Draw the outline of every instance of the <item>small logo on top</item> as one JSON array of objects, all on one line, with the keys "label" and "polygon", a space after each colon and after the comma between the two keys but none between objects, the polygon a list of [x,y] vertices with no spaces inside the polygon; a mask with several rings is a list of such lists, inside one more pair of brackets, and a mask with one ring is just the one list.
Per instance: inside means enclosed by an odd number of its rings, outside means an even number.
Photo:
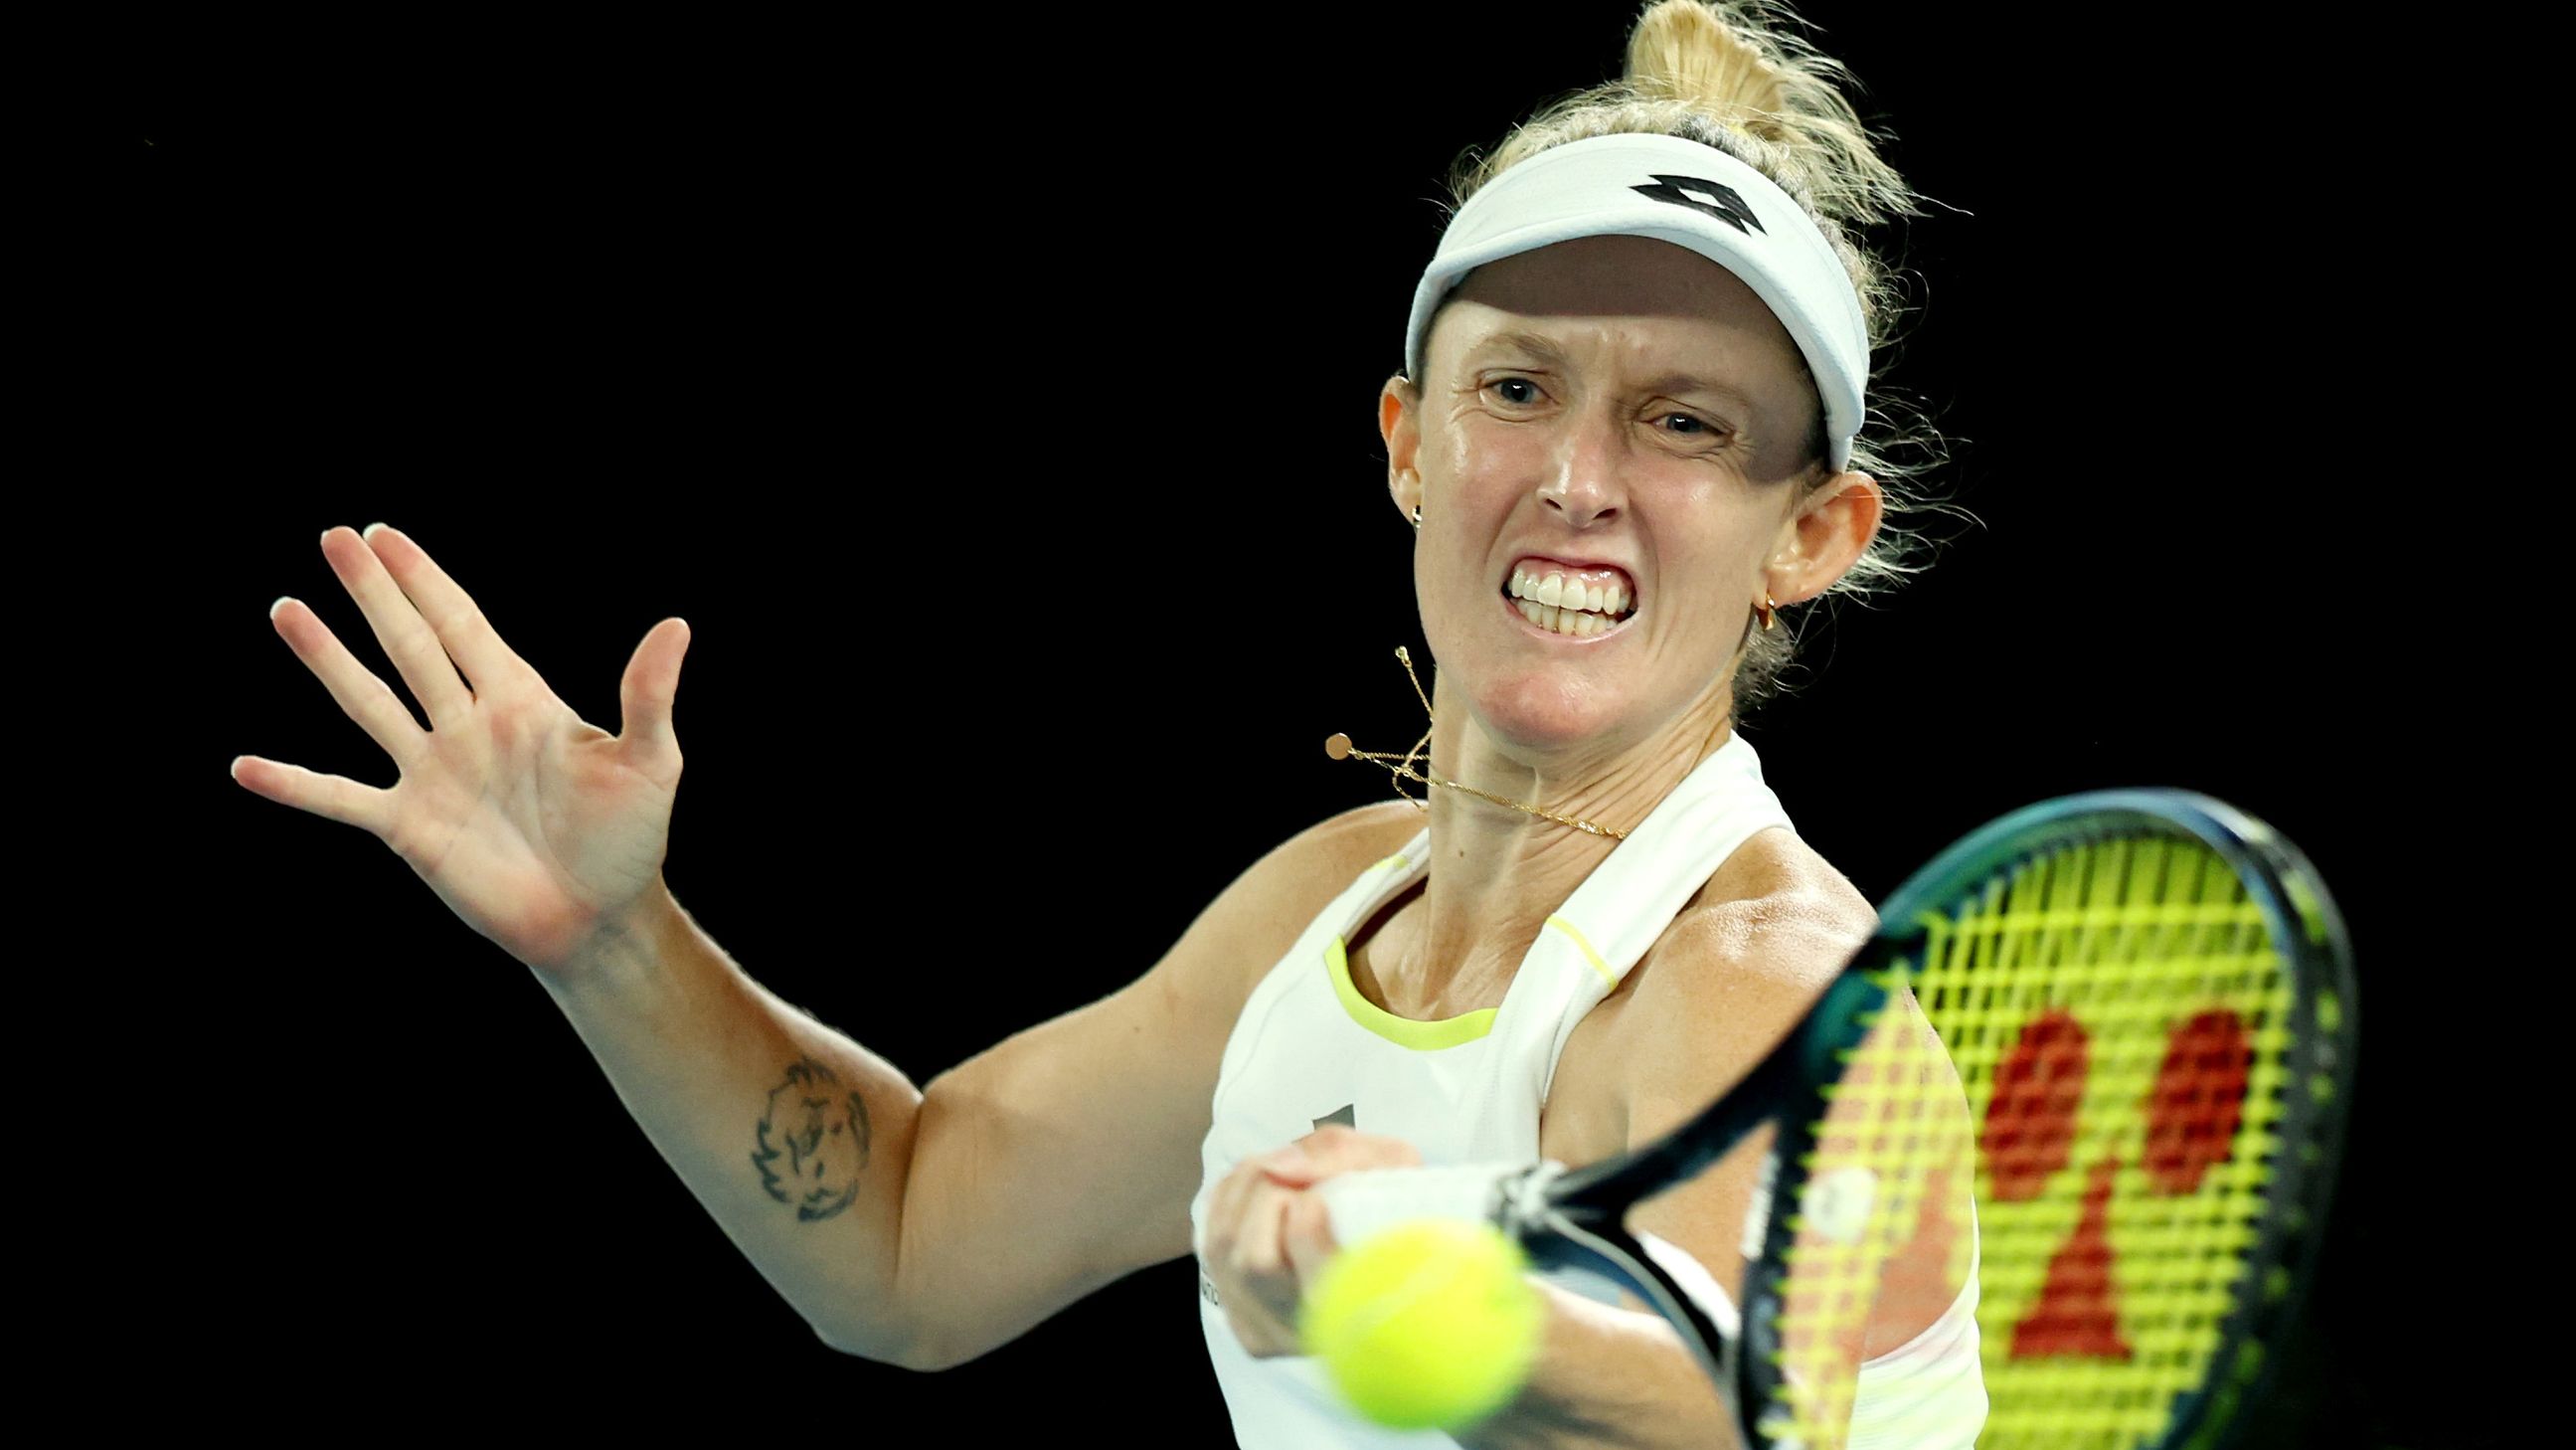
[{"label": "small logo on top", "polygon": [[1631,188],[1645,196],[1695,210],[1733,226],[1740,232],[1766,231],[1740,193],[1723,183],[1701,178],[1679,175],[1654,174],[1655,185],[1638,185]]}]

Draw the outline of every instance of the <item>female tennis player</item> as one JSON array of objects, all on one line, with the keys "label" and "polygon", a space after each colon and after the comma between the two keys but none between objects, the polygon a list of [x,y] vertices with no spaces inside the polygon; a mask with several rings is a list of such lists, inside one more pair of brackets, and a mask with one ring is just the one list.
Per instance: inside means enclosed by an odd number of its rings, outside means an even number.
[{"label": "female tennis player", "polygon": [[[1912,204],[1832,83],[1838,70],[1756,5],[1662,0],[1637,22],[1625,79],[1550,107],[1462,174],[1457,210],[1413,298],[1402,366],[1377,401],[1396,526],[1415,529],[1415,585],[1430,654],[1428,753],[1373,752],[1424,792],[1325,819],[1253,863],[1142,978],[916,1087],[889,1063],[764,991],[675,902],[661,875],[682,756],[671,719],[689,629],[669,618],[646,634],[621,680],[622,732],[585,725],[501,638],[462,588],[399,528],[333,529],[321,547],[432,723],[427,732],[308,608],[287,599],[271,611],[280,636],[402,772],[389,790],[246,755],[233,774],[250,791],[378,836],[466,922],[534,969],[661,1151],[742,1250],[830,1345],[925,1371],[970,1361],[1131,1271],[1195,1253],[1208,1347],[1242,1445],[1728,1445],[1737,1434],[1717,1391],[1666,1323],[1599,1285],[1535,1275],[1549,1311],[1539,1361],[1514,1402],[1458,1436],[1379,1430],[1344,1408],[1297,1345],[1301,1294],[1336,1251],[1315,1185],[1355,1169],[1427,1162],[1596,1161],[1661,1135],[1737,1080],[1805,1009],[1873,923],[1863,897],[1802,842],[1735,724],[1786,663],[1796,608],[1903,572],[1889,466],[1863,428],[1872,351],[1892,322],[1889,282],[1854,234]],[[1896,1254],[1847,1364],[1859,1385],[1851,1443],[1903,1412],[1911,1445],[1969,1445],[1983,1417],[1966,1202]],[[1638,1211],[1658,1256],[1732,1303],[1762,1142]]]}]

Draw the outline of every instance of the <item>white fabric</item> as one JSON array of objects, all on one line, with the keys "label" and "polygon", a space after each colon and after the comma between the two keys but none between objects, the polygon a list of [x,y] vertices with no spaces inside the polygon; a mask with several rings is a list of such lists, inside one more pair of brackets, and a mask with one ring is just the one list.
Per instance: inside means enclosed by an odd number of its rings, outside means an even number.
[{"label": "white fabric", "polygon": [[1408,377],[1422,380],[1429,328],[1441,302],[1476,267],[1524,252],[1592,235],[1634,235],[1664,240],[1705,256],[1745,282],[1779,319],[1806,359],[1823,402],[1831,468],[1843,470],[1862,421],[1870,358],[1865,319],[1857,292],[1835,251],[1807,212],[1758,170],[1710,146],[1673,136],[1624,134],[1590,138],[1551,148],[1511,167],[1481,188],[1454,216],[1418,286],[1408,324],[1405,356]]},{"label": "white fabric", "polygon": [[[1963,1291],[1939,1319],[1903,1346],[1868,1360],[1859,1367],[1853,1413],[1847,1429],[1846,1450],[1971,1450],[1989,1412],[1981,1374],[1979,1329],[1975,1313],[1979,1298],[1979,1258],[1974,1250]],[[1740,1332],[1741,1312],[1703,1265],[1679,1247],[1648,1233],[1638,1232],[1639,1245],[1707,1312],[1719,1331],[1732,1339]],[[1620,1285],[1598,1275],[1568,1273],[1550,1277],[1570,1290],[1615,1307],[1623,1303]]]},{"label": "white fabric", "polygon": [[1990,1408],[1982,1377],[1979,1325],[1975,1313],[1979,1297],[1981,1258],[1972,1216],[1971,1259],[1963,1291],[1941,1317],[1905,1345],[1864,1362],[1859,1368],[1853,1411],[1846,1437],[1846,1450],[1973,1450]]},{"label": "white fabric", "polygon": [[[1538,1127],[1557,1057],[1584,1013],[1605,997],[1730,854],[1758,830],[1791,823],[1762,779],[1754,750],[1738,735],[1700,764],[1564,902],[1519,967],[1485,1035],[1441,1049],[1408,1048],[1359,1023],[1334,986],[1327,951],[1424,874],[1428,832],[1366,872],[1322,912],[1254,990],[1227,1041],[1202,1154],[1202,1185],[1191,1206],[1194,1243],[1204,1235],[1207,1202],[1216,1185],[1243,1159],[1282,1147],[1348,1108],[1352,1127],[1406,1139],[1434,1166],[1539,1162]],[[1444,1433],[1387,1431],[1348,1412],[1313,1359],[1297,1355],[1255,1360],[1240,1345],[1203,1269],[1199,1279],[1202,1327],[1239,1442],[1246,1450],[1455,1446]],[[1897,1391],[1956,1407],[1933,1382],[1961,1375],[1957,1305],[1934,1333],[1863,1368],[1858,1434],[1877,1394]],[[1738,1318],[1721,1287],[1676,1247],[1658,1241],[1646,1245],[1727,1326]],[[1975,1391],[1975,1418],[1956,1440],[1917,1438],[1922,1445],[1966,1444],[1985,1413],[1971,1312],[1966,1324],[1964,1372]],[[1588,1274],[1550,1275],[1573,1291],[1616,1302],[1616,1293]]]}]

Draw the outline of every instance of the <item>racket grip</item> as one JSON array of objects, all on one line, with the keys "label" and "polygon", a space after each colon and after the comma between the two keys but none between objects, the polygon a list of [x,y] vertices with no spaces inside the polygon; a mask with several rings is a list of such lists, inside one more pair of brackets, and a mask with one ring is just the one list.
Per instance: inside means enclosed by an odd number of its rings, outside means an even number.
[{"label": "racket grip", "polygon": [[1528,1174],[1532,1165],[1524,1163],[1481,1164],[1358,1170],[1327,1178],[1315,1186],[1327,1206],[1335,1244],[1347,1248],[1399,1223],[1424,1218],[1451,1218],[1500,1223],[1513,1181]]}]

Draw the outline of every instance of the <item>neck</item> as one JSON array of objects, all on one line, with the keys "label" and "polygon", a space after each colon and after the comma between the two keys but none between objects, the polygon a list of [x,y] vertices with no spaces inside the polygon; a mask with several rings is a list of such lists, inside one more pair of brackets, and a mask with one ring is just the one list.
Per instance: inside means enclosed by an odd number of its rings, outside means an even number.
[{"label": "neck", "polygon": [[[1430,854],[1416,980],[1426,998],[1447,994],[1453,986],[1508,979],[1554,911],[1619,843],[1453,789],[1434,787],[1428,791]],[[1624,832],[1634,829],[1697,766],[1731,737],[1730,684],[1724,680],[1653,737],[1621,745],[1593,745],[1544,758],[1505,750],[1478,727],[1464,698],[1435,678],[1431,760],[1424,772],[1552,812]]]}]

